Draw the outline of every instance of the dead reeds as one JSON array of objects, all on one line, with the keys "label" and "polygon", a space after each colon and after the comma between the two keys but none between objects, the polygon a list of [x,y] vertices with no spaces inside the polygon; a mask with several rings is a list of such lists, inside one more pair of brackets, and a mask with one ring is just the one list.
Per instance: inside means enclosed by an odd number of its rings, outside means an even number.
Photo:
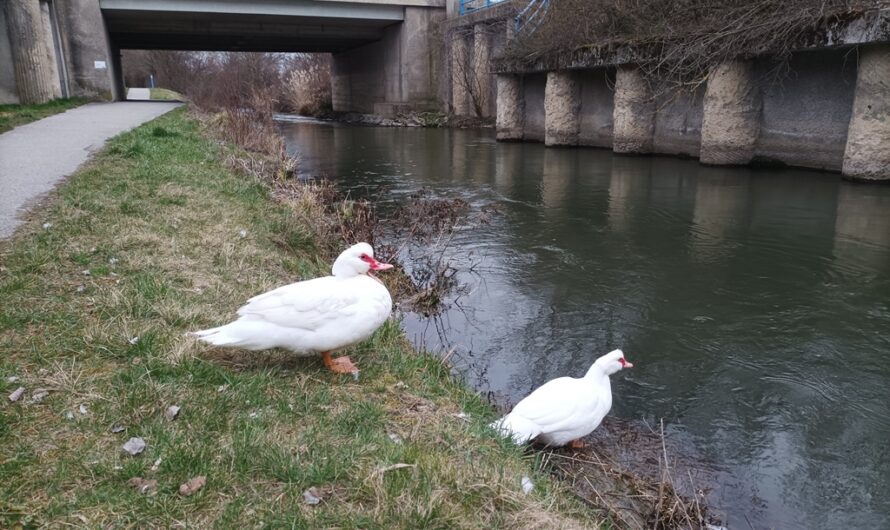
[{"label": "dead reeds", "polygon": [[887,0],[553,0],[544,18],[534,31],[522,32],[506,47],[504,59],[528,64],[551,54],[582,52],[605,56],[619,51],[642,69],[656,89],[703,83],[711,66],[729,60],[768,55],[776,61],[772,74],[780,74],[794,50],[829,33],[849,20],[875,13],[890,6]]}]

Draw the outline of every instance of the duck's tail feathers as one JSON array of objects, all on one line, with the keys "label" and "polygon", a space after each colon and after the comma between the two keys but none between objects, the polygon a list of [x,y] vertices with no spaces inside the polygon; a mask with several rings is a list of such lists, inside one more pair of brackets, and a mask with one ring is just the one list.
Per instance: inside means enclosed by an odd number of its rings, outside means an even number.
[{"label": "duck's tail feathers", "polygon": [[221,346],[231,345],[240,342],[240,339],[228,333],[230,324],[222,326],[188,333],[189,335],[196,336],[201,340],[210,344]]},{"label": "duck's tail feathers", "polygon": [[513,414],[509,414],[489,425],[504,437],[508,436],[518,445],[526,443],[532,440],[541,434],[542,430],[537,424],[523,417]]}]

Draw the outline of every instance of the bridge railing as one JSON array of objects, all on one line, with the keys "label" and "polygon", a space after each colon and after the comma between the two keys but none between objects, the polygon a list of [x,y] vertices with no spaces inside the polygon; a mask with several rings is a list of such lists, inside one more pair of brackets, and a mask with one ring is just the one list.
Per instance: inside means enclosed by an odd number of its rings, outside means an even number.
[{"label": "bridge railing", "polygon": [[508,0],[460,0],[460,9],[459,14],[464,15],[485,9],[501,3]]},{"label": "bridge railing", "polygon": [[518,36],[522,33],[529,34],[533,33],[544,18],[549,7],[550,0],[530,0],[528,4],[518,13],[514,19],[514,35]]}]

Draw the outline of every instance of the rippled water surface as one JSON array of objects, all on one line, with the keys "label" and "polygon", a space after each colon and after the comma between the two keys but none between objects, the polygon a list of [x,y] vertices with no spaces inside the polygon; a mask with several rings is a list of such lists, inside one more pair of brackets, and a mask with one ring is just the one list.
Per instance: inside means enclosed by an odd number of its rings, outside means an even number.
[{"label": "rippled water surface", "polygon": [[396,202],[422,187],[442,196],[461,196],[477,206],[494,202],[502,209],[490,224],[458,232],[452,259],[475,266],[479,274],[463,276],[473,291],[438,323],[410,317],[405,322],[410,335],[436,352],[456,347],[456,364],[470,383],[504,401],[515,401],[551,377],[583,374],[595,356],[621,346],[637,367],[613,379],[614,416],[655,423],[662,417],[672,439],[715,469],[717,487],[710,498],[726,513],[730,528],[822,529],[890,527],[890,188],[842,183],[836,175],[796,170],[718,169],[672,158],[623,157],[598,149],[545,149],[541,144],[497,144],[491,131],[379,128],[300,122],[281,124],[291,150],[300,155],[302,175],[334,177],[354,194]]}]

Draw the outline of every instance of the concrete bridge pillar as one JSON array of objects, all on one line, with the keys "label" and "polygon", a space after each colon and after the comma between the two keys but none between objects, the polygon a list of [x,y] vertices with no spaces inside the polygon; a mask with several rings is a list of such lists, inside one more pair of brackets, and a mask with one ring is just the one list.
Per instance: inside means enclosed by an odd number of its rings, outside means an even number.
[{"label": "concrete bridge pillar", "polygon": [[652,149],[655,126],[655,104],[651,90],[641,71],[637,68],[632,66],[622,66],[617,69],[614,99],[613,118],[613,149],[616,153],[639,154],[651,153]]},{"label": "concrete bridge pillar", "polygon": [[452,55],[452,66],[451,70],[452,76],[452,110],[455,115],[460,116],[466,116],[470,113],[468,88],[471,84],[473,75],[469,65],[469,45],[465,37],[458,34],[453,37],[451,41]]},{"label": "concrete bridge pillar", "polygon": [[478,92],[475,96],[478,107],[483,117],[491,116],[491,112],[489,109],[489,102],[491,90],[490,58],[491,44],[491,39],[488,31],[488,27],[484,24],[476,24],[474,27],[474,36],[473,40],[474,46],[473,60],[474,78],[475,76],[474,90]]},{"label": "concrete bridge pillar", "polygon": [[575,73],[570,71],[552,71],[547,74],[544,105],[545,119],[545,146],[564,146],[577,145],[580,122],[580,86],[576,79]]},{"label": "concrete bridge pillar", "polygon": [[497,100],[496,104],[497,114],[496,121],[497,141],[520,141],[523,137],[524,115],[524,103],[522,77],[518,75],[500,74],[497,78]]},{"label": "concrete bridge pillar", "polygon": [[731,61],[719,65],[711,69],[705,94],[701,138],[700,161],[705,164],[720,165],[742,165],[750,163],[753,157],[756,143],[760,128],[760,116],[761,106],[760,89],[756,81],[752,61]]},{"label": "concrete bridge pillar", "polygon": [[890,121],[890,45],[881,45],[862,47],[860,52],[852,115],[849,126],[843,161],[842,171],[843,177],[854,180],[890,182]]},{"label": "concrete bridge pillar", "polygon": [[39,0],[6,0],[5,7],[17,89],[20,102],[26,104],[42,103],[54,98],[54,87],[52,81],[52,65],[48,59],[52,56],[46,45],[47,41]]}]

